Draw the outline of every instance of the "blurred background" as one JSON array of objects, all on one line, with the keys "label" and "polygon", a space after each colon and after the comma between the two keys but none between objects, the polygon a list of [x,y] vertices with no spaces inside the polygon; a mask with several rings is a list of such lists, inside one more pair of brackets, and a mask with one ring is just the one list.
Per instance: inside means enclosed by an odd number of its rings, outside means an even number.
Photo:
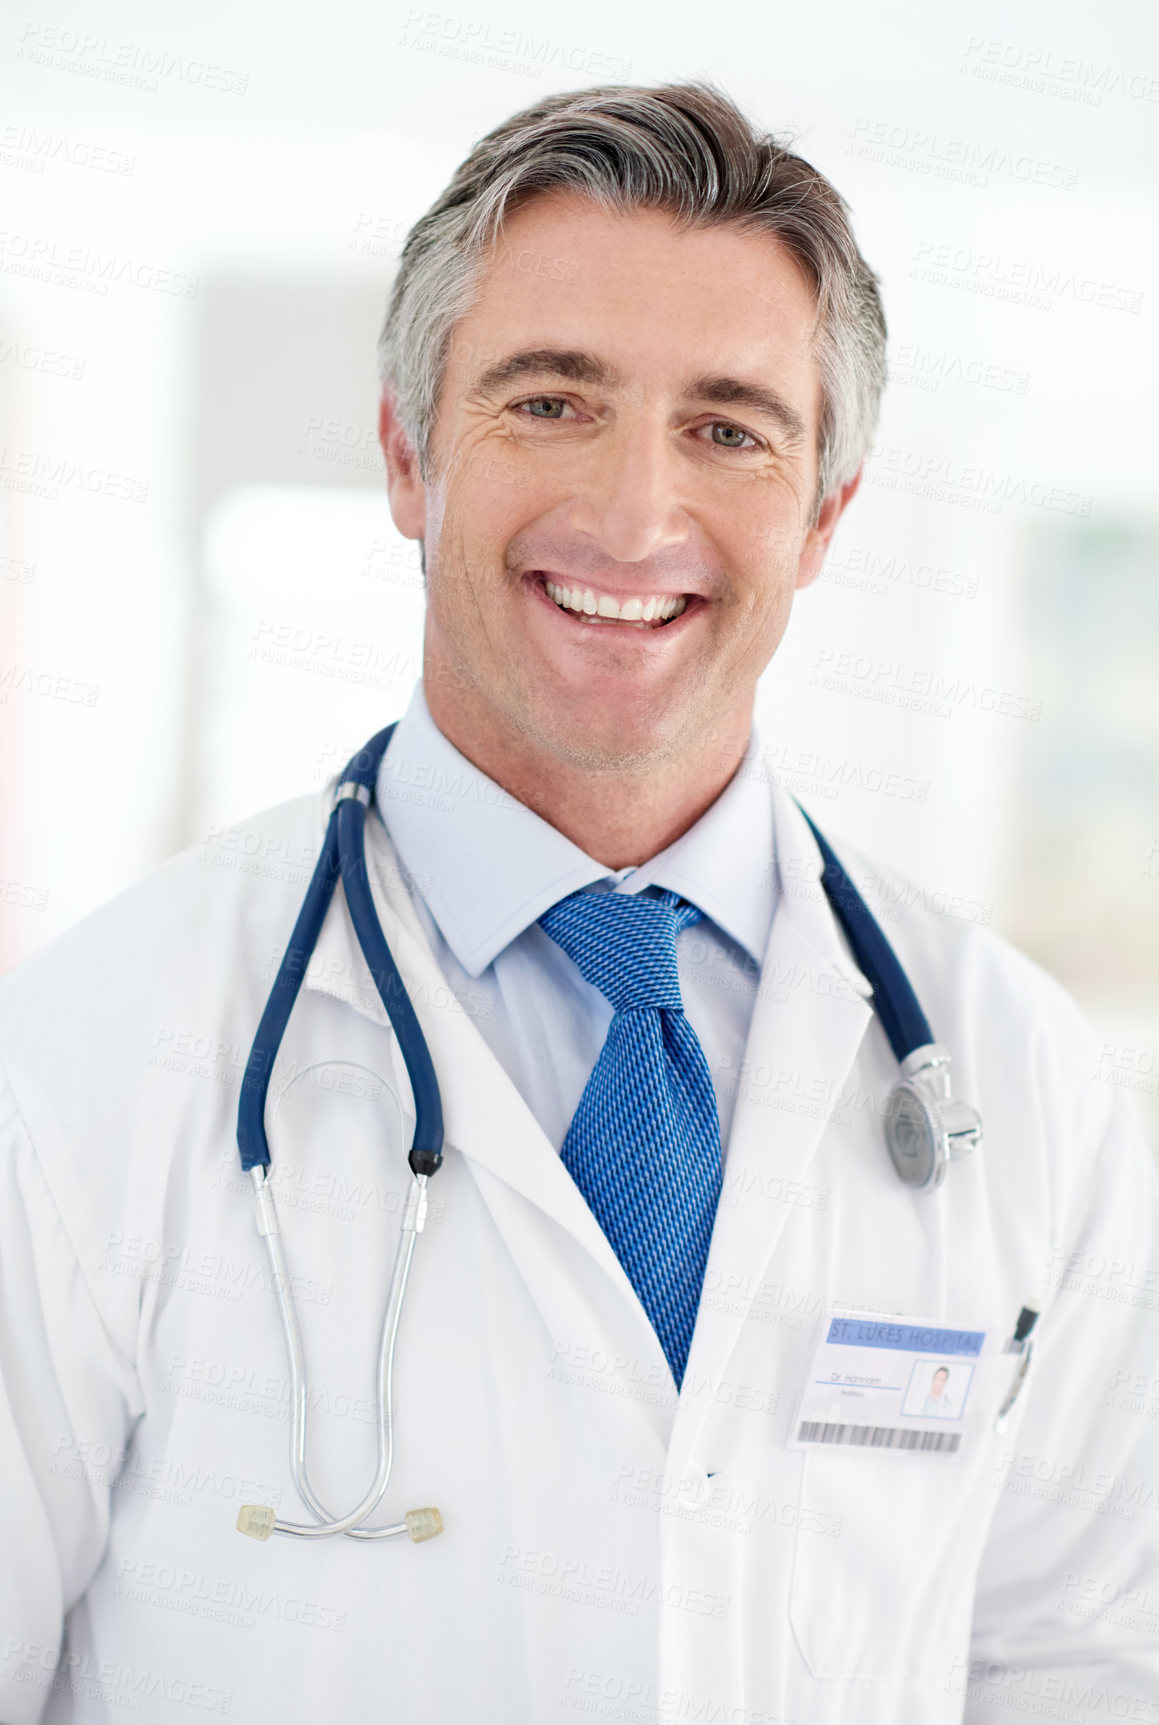
[{"label": "blurred background", "polygon": [[375,439],[374,342],[401,241],[475,139],[513,111],[560,89],[707,75],[831,176],[851,203],[863,251],[882,278],[891,334],[891,381],[875,453],[820,584],[804,595],[761,693],[762,760],[826,826],[904,873],[940,912],[993,926],[1073,989],[1099,1032],[1098,1078],[1133,1094],[1159,1144],[1159,541],[1154,414],[1159,318],[1159,22],[1148,3],[878,4],[715,8],[707,31],[702,5],[456,1],[456,10],[358,0],[167,9],[113,0],[9,8],[0,49],[0,968],[17,962],[166,856],[260,806],[315,788],[366,735],[403,710],[418,672],[424,597],[415,549],[391,528]]}]

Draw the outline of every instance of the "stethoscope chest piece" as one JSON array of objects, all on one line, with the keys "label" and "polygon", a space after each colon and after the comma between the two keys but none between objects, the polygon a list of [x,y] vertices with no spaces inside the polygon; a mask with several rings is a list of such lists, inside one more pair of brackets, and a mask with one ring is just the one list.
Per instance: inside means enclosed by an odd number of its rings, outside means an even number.
[{"label": "stethoscope chest piece", "polygon": [[964,1157],[981,1143],[982,1132],[980,1116],[972,1106],[952,1098],[949,1052],[939,1044],[931,1043],[913,1050],[901,1063],[901,1078],[887,1101],[885,1113],[885,1135],[893,1164],[902,1182],[917,1190],[934,1190],[941,1184],[951,1161]]}]

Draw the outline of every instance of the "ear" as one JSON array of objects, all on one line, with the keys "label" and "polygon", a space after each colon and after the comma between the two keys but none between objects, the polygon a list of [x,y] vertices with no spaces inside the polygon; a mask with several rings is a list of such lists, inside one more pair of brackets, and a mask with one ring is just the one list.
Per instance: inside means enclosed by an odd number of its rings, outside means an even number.
[{"label": "ear", "polygon": [[808,529],[799,560],[795,586],[799,589],[811,584],[820,574],[836,526],[843,512],[859,488],[862,472],[860,468],[858,472],[836,491],[823,498],[815,523]]},{"label": "ear", "polygon": [[399,419],[393,395],[388,391],[383,393],[379,415],[379,440],[385,457],[388,494],[392,516],[398,531],[406,538],[422,540],[425,533],[426,509],[425,485],[420,475],[417,455]]}]

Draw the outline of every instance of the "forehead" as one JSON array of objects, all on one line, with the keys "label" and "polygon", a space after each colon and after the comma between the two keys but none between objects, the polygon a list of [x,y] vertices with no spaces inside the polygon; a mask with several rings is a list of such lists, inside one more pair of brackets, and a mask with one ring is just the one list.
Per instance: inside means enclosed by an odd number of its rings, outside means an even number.
[{"label": "forehead", "polygon": [[609,211],[574,193],[539,195],[509,216],[485,257],[476,300],[459,327],[452,355],[482,353],[486,365],[519,348],[564,347],[594,352],[628,375],[658,383],[680,376],[741,373],[794,388],[804,411],[819,397],[814,349],[817,298],[805,272],[778,236],[729,224],[687,227],[661,210]]}]

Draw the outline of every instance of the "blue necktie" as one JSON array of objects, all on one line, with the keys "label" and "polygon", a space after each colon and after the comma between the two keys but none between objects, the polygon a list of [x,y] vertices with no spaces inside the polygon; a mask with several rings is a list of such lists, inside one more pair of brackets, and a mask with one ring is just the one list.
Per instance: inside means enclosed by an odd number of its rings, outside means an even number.
[{"label": "blue necktie", "polygon": [[704,1052],[683,1011],[676,957],[677,931],[700,921],[703,913],[670,891],[656,897],[585,891],[568,896],[540,918],[543,928],[614,1008],[612,1023],[562,1147],[562,1158],[621,1262],[658,1335],[678,1387],[682,1381],[697,1312],[722,1178],[720,1131],[714,1092]]}]

